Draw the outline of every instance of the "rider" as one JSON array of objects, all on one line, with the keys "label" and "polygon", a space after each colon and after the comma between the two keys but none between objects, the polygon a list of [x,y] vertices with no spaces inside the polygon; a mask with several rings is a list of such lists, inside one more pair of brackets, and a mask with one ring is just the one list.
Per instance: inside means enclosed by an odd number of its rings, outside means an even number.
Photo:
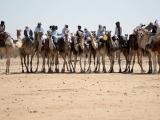
[{"label": "rider", "polygon": [[43,25],[39,22],[37,25],[37,27],[36,27],[34,32],[37,33],[37,32],[41,32],[43,36],[44,32],[44,31],[42,27],[40,26]]},{"label": "rider", "polygon": [[0,33],[5,32],[5,22],[3,21],[1,21],[0,28]]},{"label": "rider", "polygon": [[87,41],[89,39],[90,33],[86,27],[84,30],[84,40]]},{"label": "rider", "polygon": [[158,20],[156,20],[153,25],[153,23],[152,23],[151,36],[146,46],[147,47],[151,47],[151,44],[154,39],[158,36],[160,32],[159,29],[160,29],[159,26]]},{"label": "rider", "polygon": [[62,30],[62,37],[64,41],[65,37],[65,34],[68,34],[68,39],[67,37],[68,41],[68,45],[70,48],[71,39],[70,32],[68,28],[70,26],[67,25],[66,24]]},{"label": "rider", "polygon": [[57,33],[58,27],[56,26],[52,26],[51,29],[51,33],[53,42],[55,46],[57,46],[58,36],[58,31]]},{"label": "rider", "polygon": [[120,47],[123,47],[123,42],[122,31],[122,27],[120,26],[120,22],[119,21],[115,23],[116,25],[115,31],[115,35],[118,39]]},{"label": "rider", "polygon": [[88,45],[90,41],[90,33],[86,27],[84,30],[84,36],[85,44]]},{"label": "rider", "polygon": [[105,34],[104,31],[105,33],[105,28],[101,25],[99,25],[98,28],[97,35],[97,39],[100,40],[103,36]]},{"label": "rider", "polygon": [[27,26],[26,26],[24,31],[24,35],[27,41],[28,40],[32,40],[33,42],[33,31]]},{"label": "rider", "polygon": [[81,38],[80,34],[83,34],[83,30],[82,32],[81,27],[82,26],[78,25],[78,29],[76,33],[78,43],[80,43],[80,36]]},{"label": "rider", "polygon": [[[34,32],[35,36],[35,40],[37,39],[36,36],[37,37],[36,33],[41,33],[42,37],[41,38],[41,43],[40,41],[41,45],[39,46],[42,46],[42,42],[44,42],[43,39],[44,35],[43,37],[44,32],[43,28],[40,26],[43,25],[39,22],[37,25],[37,27],[36,27]],[[37,44],[35,44],[36,46],[37,48]]]}]

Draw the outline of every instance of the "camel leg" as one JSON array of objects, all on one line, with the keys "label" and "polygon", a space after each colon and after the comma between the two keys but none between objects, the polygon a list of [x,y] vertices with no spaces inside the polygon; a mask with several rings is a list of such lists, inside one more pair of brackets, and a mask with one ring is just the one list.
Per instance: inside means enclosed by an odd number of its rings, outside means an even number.
[{"label": "camel leg", "polygon": [[38,70],[39,62],[39,52],[37,52],[37,66],[35,72],[39,71]]},{"label": "camel leg", "polygon": [[130,72],[133,73],[133,71],[135,63],[135,54],[134,52],[133,61],[132,67]]},{"label": "camel leg", "polygon": [[77,60],[77,55],[74,55],[74,67],[73,72],[76,72],[76,68]]},{"label": "camel leg", "polygon": [[68,61],[69,67],[69,71],[72,72],[73,65],[72,64],[71,55],[69,55],[69,60]]},{"label": "camel leg", "polygon": [[83,72],[87,71],[86,70],[86,61],[87,57],[86,59],[86,54],[84,54],[84,71]]},{"label": "camel leg", "polygon": [[58,53],[56,53],[55,58],[55,72],[58,73],[59,71],[59,64]]},{"label": "camel leg", "polygon": [[30,67],[30,72],[32,73],[33,72],[32,67],[33,55],[31,56]]},{"label": "camel leg", "polygon": [[91,71],[91,58],[92,56],[91,51],[88,57],[88,66],[89,64],[87,71],[89,74]]},{"label": "camel leg", "polygon": [[27,71],[27,65],[26,60],[26,56],[24,56],[24,64],[26,68]]},{"label": "camel leg", "polygon": [[148,56],[149,62],[148,60],[149,69],[147,73],[149,74],[152,73],[152,63],[151,54],[149,52]]},{"label": "camel leg", "polygon": [[45,57],[43,56],[42,68],[41,72],[45,73]]},{"label": "camel leg", "polygon": [[64,59],[63,66],[61,72],[64,73],[65,71],[66,58],[64,54],[62,54],[63,61]]},{"label": "camel leg", "polygon": [[158,55],[158,59],[159,69],[158,73],[160,73],[160,52]]},{"label": "camel leg", "polygon": [[29,55],[27,55],[27,73],[29,73]]},{"label": "camel leg", "polygon": [[20,56],[22,69],[22,73],[24,73],[24,68],[23,70],[24,65],[23,62],[23,58],[24,57]]},{"label": "camel leg", "polygon": [[10,57],[11,56],[7,55],[6,68],[6,74],[9,74],[10,70],[9,72],[10,62]]},{"label": "camel leg", "polygon": [[132,58],[134,54],[133,53],[133,49],[131,49],[129,50],[128,61],[128,65],[125,71],[123,72],[130,72],[130,69]]},{"label": "camel leg", "polygon": [[52,57],[49,55],[47,60],[48,68],[48,73],[51,73],[52,72],[51,67],[52,63],[50,58]]},{"label": "camel leg", "polygon": [[32,69],[33,65],[32,67],[33,58],[35,54],[35,53],[34,51],[31,55],[30,66],[30,71],[32,74],[33,71],[33,67]]},{"label": "camel leg", "polygon": [[119,73],[121,73],[121,54],[119,50],[117,53],[119,68]]},{"label": "camel leg", "polygon": [[157,73],[157,58],[155,57],[157,57],[155,52],[150,52],[152,57],[153,65],[153,70],[154,68],[153,73]]},{"label": "camel leg", "polygon": [[138,63],[141,69],[141,73],[144,73],[145,71],[142,66],[142,51],[140,50],[139,49],[137,53],[138,59]]},{"label": "camel leg", "polygon": [[81,53],[80,58],[80,64],[81,74],[83,72],[82,65],[82,57],[83,55]]},{"label": "camel leg", "polygon": [[96,55],[97,61],[96,63],[94,72],[97,72],[100,59],[100,56],[98,55]]},{"label": "camel leg", "polygon": [[127,70],[127,68],[129,64],[129,55],[126,51],[124,52],[123,52],[126,62],[125,70],[122,72],[126,72]]},{"label": "camel leg", "polygon": [[114,71],[113,67],[114,65],[115,52],[113,52],[109,55],[110,63],[110,68],[108,72],[111,73],[115,72]]},{"label": "camel leg", "polygon": [[103,70],[104,73],[106,73],[105,60],[105,55],[103,55],[102,58]]}]

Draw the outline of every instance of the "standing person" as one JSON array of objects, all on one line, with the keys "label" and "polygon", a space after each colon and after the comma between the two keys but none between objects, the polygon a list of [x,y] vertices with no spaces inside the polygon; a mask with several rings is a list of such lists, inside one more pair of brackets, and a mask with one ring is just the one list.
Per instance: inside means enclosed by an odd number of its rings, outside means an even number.
[{"label": "standing person", "polygon": [[5,22],[3,21],[1,21],[0,28],[0,33],[5,32]]},{"label": "standing person", "polygon": [[32,40],[33,42],[33,31],[27,26],[26,26],[24,31],[24,35],[26,40]]}]

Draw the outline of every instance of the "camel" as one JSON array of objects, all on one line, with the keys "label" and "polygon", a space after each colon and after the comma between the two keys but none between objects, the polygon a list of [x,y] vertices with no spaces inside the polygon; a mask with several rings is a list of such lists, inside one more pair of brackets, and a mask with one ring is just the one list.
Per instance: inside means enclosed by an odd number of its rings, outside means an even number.
[{"label": "camel", "polygon": [[[142,29],[140,30],[139,31],[139,39],[138,43],[140,47],[141,45],[141,48],[149,52],[149,56],[148,54],[149,60],[149,72],[147,73],[157,73],[157,59],[158,53],[159,53],[157,48],[160,48],[155,46],[158,44],[159,43],[154,42],[157,43],[152,45],[154,46],[150,48],[146,48],[146,44],[147,45],[150,38],[150,34],[147,29]],[[153,65],[153,72],[152,69],[152,63]],[[154,48],[155,47],[155,50]]]},{"label": "camel", "polygon": [[[9,74],[10,70],[10,60],[11,56],[15,49],[20,48],[22,44],[21,45],[21,41],[17,40],[14,40],[8,33],[4,32],[2,33],[0,33],[0,38],[1,42],[0,47],[0,54],[1,54],[5,55],[7,60],[6,61],[6,74]],[[5,44],[2,44],[3,43]]]},{"label": "camel", "polygon": [[78,37],[74,35],[73,37],[72,35],[71,53],[72,52],[71,54],[75,55],[74,56],[74,61],[73,72],[77,71],[76,70],[77,59],[79,55],[79,57],[80,61],[79,59],[80,67],[80,72],[82,73],[86,72],[86,62],[87,64],[86,59],[88,58],[89,54],[89,50],[86,45],[84,39],[83,33],[80,32],[79,35],[80,35],[79,42],[78,41]]},{"label": "camel", "polygon": [[[104,37],[100,40],[103,41],[102,45],[98,45],[96,38],[96,36],[91,34],[91,40],[90,55],[93,55],[94,60],[94,62],[96,58],[97,60],[97,62],[96,63],[94,72],[100,72],[100,57],[102,57],[103,72],[105,73],[106,72],[105,61],[105,56],[107,55],[109,57],[110,63],[110,68],[108,72],[112,73],[113,72],[114,72],[113,68],[114,64],[114,58],[116,51],[116,46],[115,46],[113,41],[111,37],[111,31],[107,31],[104,33],[106,33]],[[90,66],[91,62],[91,58],[90,56],[89,65],[89,72],[91,71],[90,68],[91,70]]]},{"label": "camel", "polygon": [[37,64],[35,72],[39,71],[38,70],[39,64],[39,58],[41,54],[42,43],[42,39],[43,33],[41,32],[37,32],[35,33],[34,46],[34,52],[31,57],[30,68],[31,66],[31,72],[32,70],[32,64],[34,55],[36,55],[37,59]]},{"label": "camel", "polygon": [[[20,41],[22,41],[22,45],[21,48],[19,48],[21,63],[22,69],[22,73],[24,73],[24,67],[23,69],[24,65],[25,65],[27,73],[32,72],[33,72],[32,69],[32,62],[29,60],[33,57],[31,56],[34,56],[35,52],[34,43],[33,45],[32,39],[31,41],[28,37],[28,39],[24,38],[22,40],[21,35],[21,30],[17,29],[17,39]],[[30,67],[29,69],[29,65],[30,63]]]},{"label": "camel", "polygon": [[[158,58],[159,70],[159,71],[158,71],[160,73],[160,34],[159,29],[158,27],[157,32],[155,35],[148,37],[150,38],[146,40],[148,40],[146,45],[145,46],[145,50],[146,48],[147,52],[148,50],[152,58],[154,69],[154,73],[156,73],[157,72],[157,67],[156,62],[157,64],[157,60]],[[147,29],[149,32],[154,26],[151,22],[149,25],[144,28]]]},{"label": "camel", "polygon": [[[64,63],[63,61],[63,64],[61,72],[64,73],[65,71],[65,67],[67,67],[67,71],[68,71],[72,72],[71,63],[72,65],[70,57],[70,49],[68,39],[69,35],[68,37],[68,33],[65,33],[64,40],[62,37],[58,39],[58,41],[57,45],[58,45],[57,49],[59,53],[59,54],[63,59]],[[58,69],[57,67],[57,71],[60,71]],[[59,62],[60,61],[56,62],[59,63]],[[69,62],[69,67],[68,65]]]},{"label": "camel", "polygon": [[121,73],[122,72],[121,65],[121,54],[122,56],[122,53],[125,58],[126,62],[126,66],[124,71],[123,72],[126,72],[127,70],[127,68],[129,64],[129,41],[122,36],[120,39],[120,41],[117,37],[113,36],[111,42],[111,46],[112,44],[111,50],[112,52],[110,53],[116,54],[114,55],[113,58],[114,60],[115,58],[114,59],[115,55],[117,55],[116,56],[118,59],[119,69],[119,73]]},{"label": "camel", "polygon": [[51,60],[52,57],[51,52],[52,54],[53,47],[51,41],[52,43],[51,35],[50,31],[47,31],[47,37],[43,43],[43,45],[41,49],[41,54],[43,62],[42,65],[42,72],[45,72],[45,63],[46,59],[44,58],[47,58],[48,70],[48,72],[52,72],[51,68],[52,62],[52,58]]},{"label": "camel", "polygon": [[52,70],[52,66],[55,62],[55,71],[58,72],[57,70],[58,68],[57,69],[58,65],[58,62],[57,64],[58,60],[58,52],[55,45],[54,44],[53,42],[52,44],[52,39],[51,32],[49,31],[47,31],[47,39],[45,39],[45,43],[44,41],[41,51],[41,55],[43,60],[42,68],[42,72],[45,72],[45,58],[47,58],[48,70],[49,73],[53,72]]},{"label": "camel", "polygon": [[[134,69],[136,54],[137,55],[138,61],[138,63],[141,69],[141,72],[144,73],[145,72],[142,66],[142,60],[141,62],[142,58],[141,60],[142,56],[142,50],[143,49],[139,48],[138,43],[138,35],[136,32],[132,34],[129,36],[128,47],[129,45],[129,52],[128,63],[129,61],[127,68],[126,67],[125,72],[133,72],[133,68]],[[131,66],[131,62],[132,62],[132,66],[132,68]],[[132,59],[133,57],[133,63],[132,60]],[[130,70],[130,66],[131,68]]]}]

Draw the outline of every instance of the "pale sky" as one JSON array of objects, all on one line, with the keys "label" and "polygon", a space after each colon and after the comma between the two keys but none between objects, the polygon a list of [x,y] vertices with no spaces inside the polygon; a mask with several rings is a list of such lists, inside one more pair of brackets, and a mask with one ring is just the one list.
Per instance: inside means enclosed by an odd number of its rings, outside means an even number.
[{"label": "pale sky", "polygon": [[15,36],[16,32],[16,29],[20,29],[24,30],[26,25],[34,30],[38,22],[41,22],[43,27],[46,32],[50,25],[58,25],[59,29],[58,31],[60,32],[65,24],[68,24],[71,32],[73,32],[77,29],[77,25],[81,25],[83,29],[85,27],[91,30],[97,30],[99,24],[105,25],[107,29],[112,31],[114,34],[115,24],[116,21],[120,21],[123,30],[123,34],[131,33],[134,28],[141,23],[148,24],[149,22],[153,22],[157,19],[160,20],[160,0],[0,0],[1,5],[0,10],[0,20],[4,20],[6,23],[6,31],[10,33],[11,35]]}]

